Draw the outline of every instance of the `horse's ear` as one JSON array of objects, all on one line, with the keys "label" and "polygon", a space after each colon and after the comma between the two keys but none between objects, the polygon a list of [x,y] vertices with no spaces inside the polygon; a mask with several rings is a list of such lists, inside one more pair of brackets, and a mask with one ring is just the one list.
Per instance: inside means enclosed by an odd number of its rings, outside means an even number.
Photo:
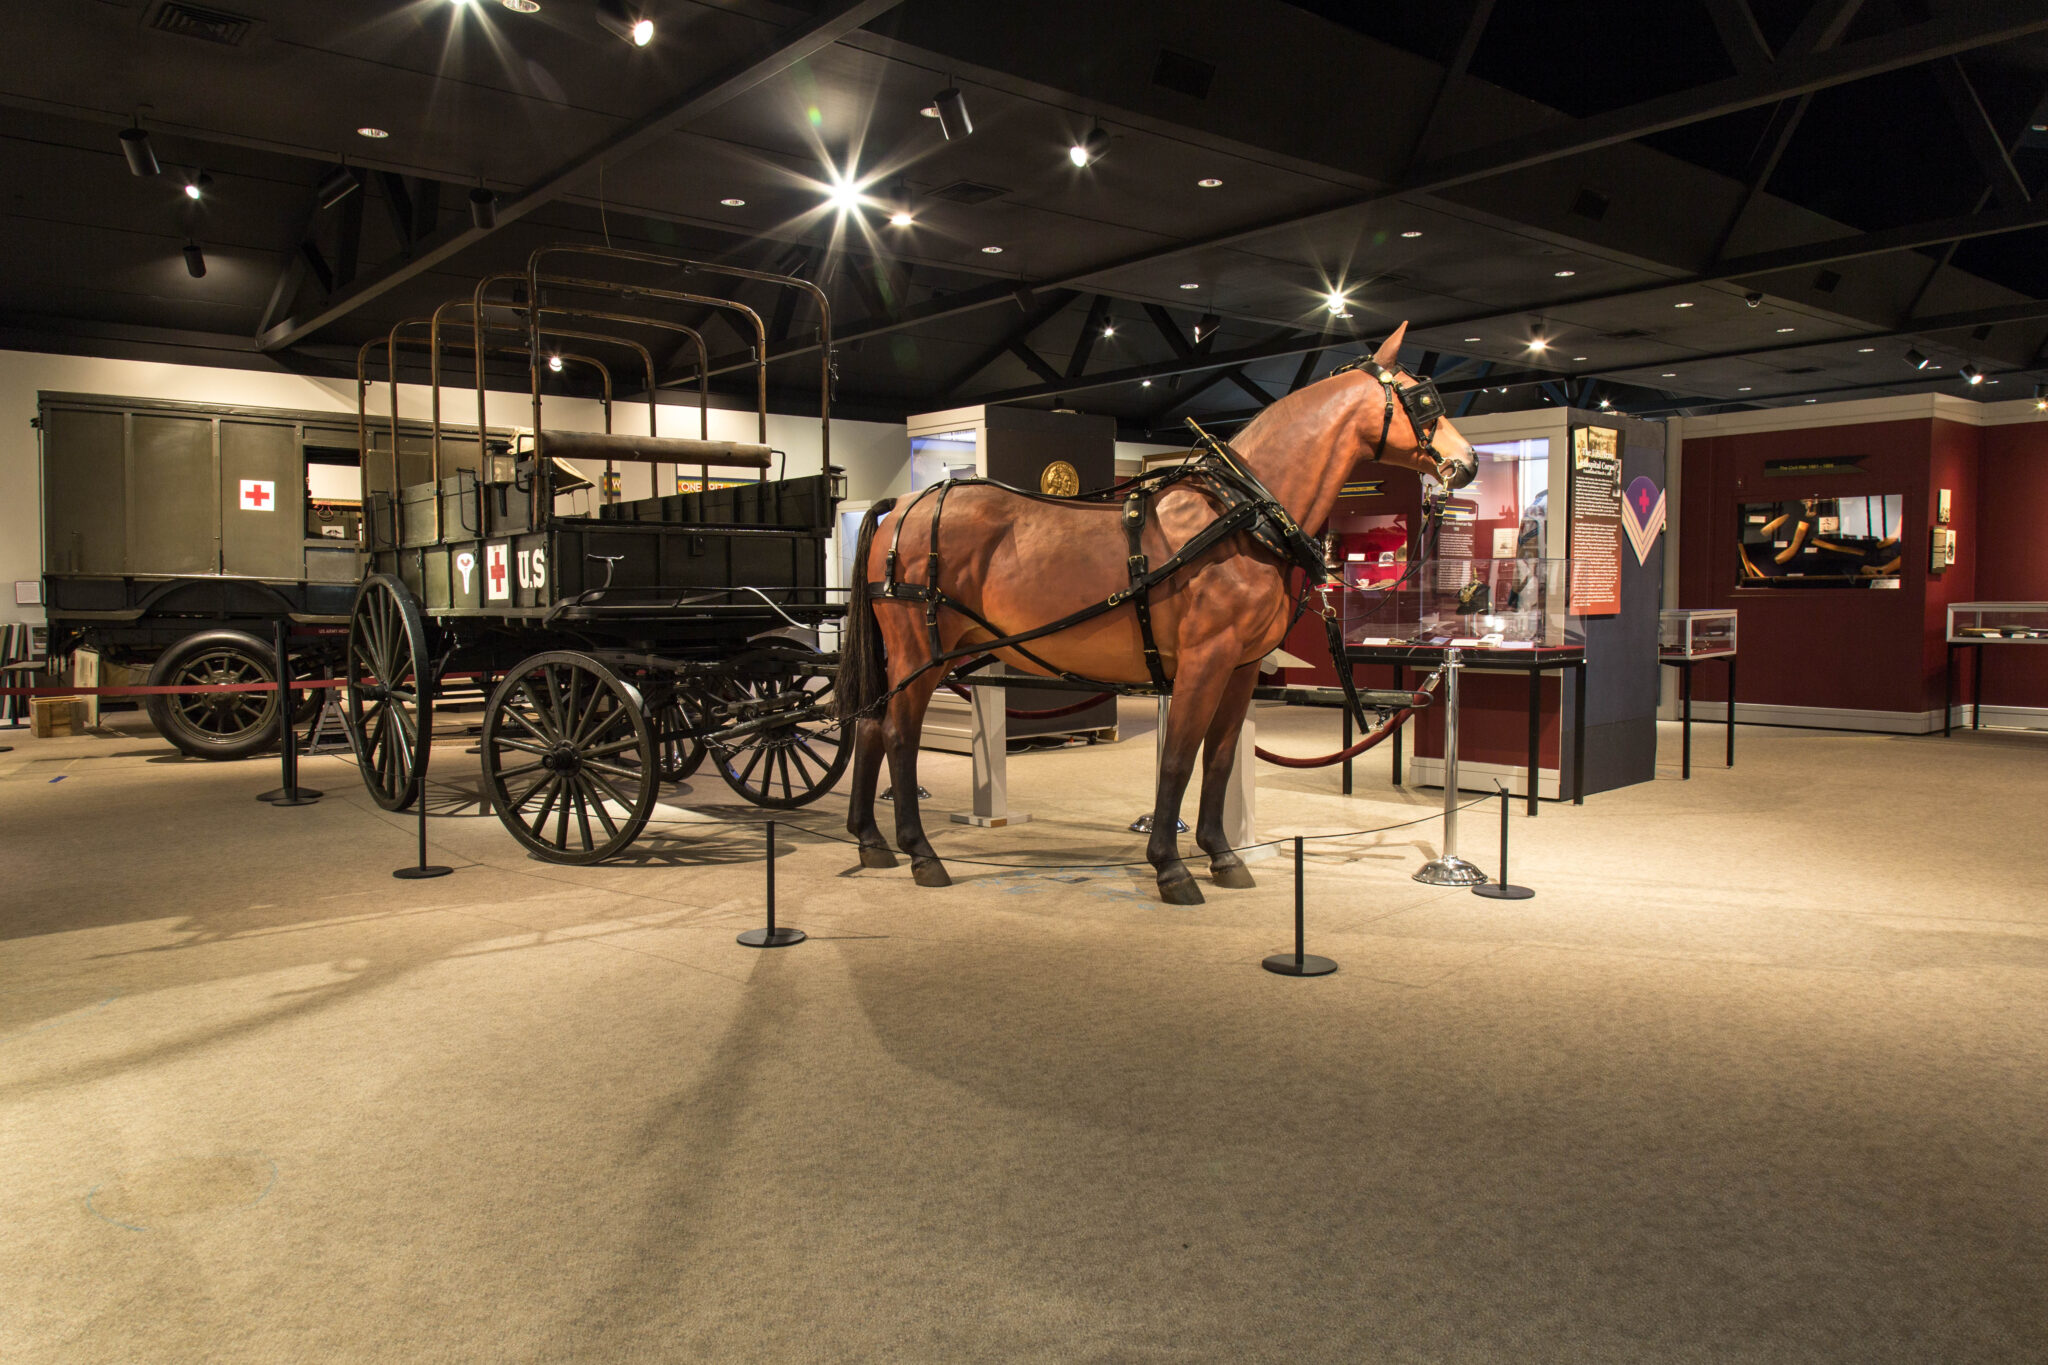
[{"label": "horse's ear", "polygon": [[1375,354],[1375,362],[1381,367],[1391,369],[1397,365],[1399,352],[1408,323],[1405,321],[1384,341]]}]

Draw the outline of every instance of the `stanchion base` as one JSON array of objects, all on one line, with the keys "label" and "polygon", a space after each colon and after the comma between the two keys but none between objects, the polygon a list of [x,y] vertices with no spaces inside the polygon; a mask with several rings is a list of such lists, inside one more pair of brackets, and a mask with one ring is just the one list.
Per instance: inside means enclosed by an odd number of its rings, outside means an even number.
[{"label": "stanchion base", "polygon": [[1328,958],[1316,955],[1305,955],[1298,957],[1292,953],[1283,953],[1266,957],[1261,964],[1267,971],[1281,975],[1299,977],[1312,977],[1330,974],[1338,971],[1338,964]]},{"label": "stanchion base", "polygon": [[402,868],[392,872],[395,879],[426,879],[448,875],[454,870],[450,867],[438,865],[419,865]]},{"label": "stanchion base", "polygon": [[773,948],[793,945],[804,941],[807,936],[803,930],[785,927],[778,927],[774,929],[759,928],[743,932],[737,936],[736,941],[740,945],[758,948]]},{"label": "stanchion base", "polygon": [[949,815],[952,822],[983,828],[1001,828],[1030,821],[1031,817],[1029,813],[1022,812],[1012,813],[1002,816],[985,816],[968,812],[954,812]]},{"label": "stanchion base", "polygon": [[1428,885],[1452,887],[1482,885],[1489,879],[1477,866],[1459,857],[1453,855],[1430,861],[1413,875],[1414,880]]},{"label": "stanchion base", "polygon": [[1520,886],[1494,883],[1472,887],[1473,894],[1489,899],[1504,900],[1518,900],[1531,898],[1536,894],[1532,889]]},{"label": "stanchion base", "polygon": [[296,791],[297,800],[286,800],[294,794],[291,789],[279,788],[257,795],[254,799],[260,802],[275,804],[307,804],[318,799],[324,795],[323,791],[300,786]]}]

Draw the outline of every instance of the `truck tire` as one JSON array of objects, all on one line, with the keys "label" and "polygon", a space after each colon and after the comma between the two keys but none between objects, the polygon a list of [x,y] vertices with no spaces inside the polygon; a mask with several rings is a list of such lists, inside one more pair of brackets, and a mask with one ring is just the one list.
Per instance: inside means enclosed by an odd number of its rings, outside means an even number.
[{"label": "truck tire", "polygon": [[[160,733],[184,753],[198,758],[224,760],[245,758],[271,747],[277,741],[278,693],[225,693],[159,694],[147,698],[147,712]],[[186,637],[169,648],[155,663],[148,680],[151,686],[173,686],[275,682],[276,678],[272,647],[239,629],[212,629]]]}]

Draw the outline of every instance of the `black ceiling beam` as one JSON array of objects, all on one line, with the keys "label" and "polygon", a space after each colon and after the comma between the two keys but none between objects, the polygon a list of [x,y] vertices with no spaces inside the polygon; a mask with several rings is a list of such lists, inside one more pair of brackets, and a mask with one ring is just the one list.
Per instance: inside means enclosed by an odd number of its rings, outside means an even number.
[{"label": "black ceiling beam", "polygon": [[1984,107],[1973,84],[1958,59],[1951,57],[1933,64],[1933,72],[1955,114],[1964,143],[1983,174],[1991,193],[2005,209],[2021,208],[2032,199],[1989,112]]},{"label": "black ceiling beam", "polygon": [[413,200],[403,176],[390,172],[379,172],[377,177],[383,192],[383,200],[393,231],[403,248],[409,250],[415,240]]},{"label": "black ceiling beam", "polygon": [[[600,162],[626,155],[674,129],[726,104],[822,50],[896,6],[901,0],[844,0],[824,6],[812,20],[775,36],[764,50],[723,75],[701,83],[601,139],[515,193],[499,198],[495,227],[502,228],[565,194]],[[464,222],[416,244],[407,257],[370,275],[308,315],[282,322],[257,338],[261,348],[269,352],[292,344],[437,266],[495,231]]]},{"label": "black ceiling beam", "polygon": [[1212,374],[1184,391],[1176,392],[1164,402],[1141,416],[1138,420],[1148,430],[1176,410],[1210,389],[1227,380],[1234,370],[1227,370]]},{"label": "black ceiling beam", "polygon": [[1025,315],[1010,331],[941,383],[938,393],[944,397],[951,397],[998,359],[1009,353],[1012,345],[1026,341],[1032,333],[1066,308],[1078,295],[1075,291],[1055,290],[1041,296]]},{"label": "black ceiling beam", "polygon": [[1430,107],[1409,155],[1410,165],[1427,154],[1432,138],[1440,124],[1442,114],[1466,76],[1472,59],[1493,13],[1495,0],[1473,0],[1459,44],[1446,64]]},{"label": "black ceiling beam", "polygon": [[[1830,17],[1804,39],[1788,43],[1778,62],[1764,72],[1721,81],[1486,146],[1419,167],[1396,186],[1315,209],[1259,221],[1201,238],[1096,263],[1025,288],[1101,287],[1098,277],[1334,218],[1384,201],[1439,191],[1929,61],[2048,30],[2048,11],[2035,0],[1960,0],[1938,19],[1823,51],[1800,51],[1802,43],[1830,41],[1845,28],[1862,0],[1818,0],[1809,25],[1826,12]],[[1008,290],[992,284],[887,320],[864,319],[841,330],[845,340],[884,334],[930,320],[957,315],[1001,302]],[[744,357],[727,356],[714,363],[714,373],[747,363]]]},{"label": "black ceiling beam", "polygon": [[1227,378],[1262,407],[1269,405],[1274,401],[1274,396],[1244,374],[1241,366],[1226,372]]},{"label": "black ceiling beam", "polygon": [[1861,10],[1864,0],[1813,0],[1811,8],[1779,53],[1780,59],[1801,56],[1830,48],[1836,45]]},{"label": "black ceiling beam", "polygon": [[1095,342],[1101,331],[1110,301],[1107,295],[1097,294],[1092,299],[1065,373],[1067,378],[1075,378],[1083,374],[1090,359]]},{"label": "black ceiling beam", "polygon": [[1064,381],[1061,373],[1053,367],[1022,341],[1011,341],[1007,347],[1008,353],[1014,356],[1041,378],[1056,387]]},{"label": "black ceiling beam", "polygon": [[1303,354],[1295,374],[1288,387],[1288,393],[1296,392],[1305,387],[1312,377],[1323,354],[1323,348],[1319,347]]},{"label": "black ceiling beam", "polygon": [[1739,73],[1752,74],[1766,69],[1776,60],[1746,0],[1705,0],[1706,8],[1729,58]]}]

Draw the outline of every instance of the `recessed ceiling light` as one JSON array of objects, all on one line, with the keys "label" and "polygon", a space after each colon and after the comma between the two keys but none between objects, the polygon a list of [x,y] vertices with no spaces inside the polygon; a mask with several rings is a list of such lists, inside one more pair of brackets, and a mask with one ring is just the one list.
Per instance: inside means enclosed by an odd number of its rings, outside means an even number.
[{"label": "recessed ceiling light", "polygon": [[1690,301],[1680,301],[1673,304],[1673,308],[1684,309],[1695,307],[1694,303]]},{"label": "recessed ceiling light", "polygon": [[1806,398],[1805,403],[1812,404],[1817,402],[1817,398]]},{"label": "recessed ceiling light", "polygon": [[1738,391],[1746,392],[1751,391],[1753,386],[1739,386]]},{"label": "recessed ceiling light", "polygon": [[1224,182],[1221,179],[1213,177],[1199,179],[1197,183],[1200,188],[1210,189],[1222,187]]},{"label": "recessed ceiling light", "polygon": [[1797,330],[1793,327],[1787,326],[1777,328],[1776,331],[1781,334],[1791,333]]},{"label": "recessed ceiling light", "polygon": [[1858,353],[1866,354],[1875,352],[1876,348],[1872,347],[1863,347],[1858,349]]},{"label": "recessed ceiling light", "polygon": [[1475,343],[1483,341],[1481,337],[1473,336],[1463,338],[1464,343]]},{"label": "recessed ceiling light", "polygon": [[1342,292],[1332,291],[1326,296],[1325,303],[1327,309],[1332,315],[1345,316],[1348,301]]},{"label": "recessed ceiling light", "polygon": [[1183,290],[1196,290],[1201,287],[1199,283],[1193,282],[1184,282],[1178,286]]},{"label": "recessed ceiling light", "polygon": [[1407,230],[1400,234],[1403,238],[1412,239],[1421,237],[1424,234],[1419,230]]},{"label": "recessed ceiling light", "polygon": [[1565,269],[1554,272],[1554,276],[1558,278],[1566,278],[1574,276],[1577,273],[1573,270]]},{"label": "recessed ceiling light", "polygon": [[1146,380],[1141,381],[1141,387],[1151,387],[1153,382],[1147,378]]},{"label": "recessed ceiling light", "polygon": [[2036,132],[2048,132],[2048,123],[2035,123],[2030,125],[2030,130]]},{"label": "recessed ceiling light", "polygon": [[915,222],[912,214],[907,211],[899,210],[890,215],[888,221],[891,226],[900,227],[910,226]]},{"label": "recessed ceiling light", "polygon": [[1677,372],[1663,372],[1659,377],[1670,378],[1677,377]]},{"label": "recessed ceiling light", "polygon": [[732,197],[723,199],[720,201],[723,206],[736,208],[745,206],[747,201],[741,198]]},{"label": "recessed ceiling light", "polygon": [[1531,339],[1527,344],[1527,348],[1531,351],[1536,352],[1541,352],[1546,350],[1548,346],[1547,340],[1540,337]]},{"label": "recessed ceiling light", "polygon": [[557,355],[551,355],[548,360],[548,367],[551,372],[561,372],[565,366],[561,356]]},{"label": "recessed ceiling light", "polygon": [[200,199],[202,194],[200,185],[196,182],[187,182],[182,186],[182,191],[187,198],[195,201]]},{"label": "recessed ceiling light", "polygon": [[1004,250],[1003,246],[995,245],[981,247],[982,254],[1002,254]]},{"label": "recessed ceiling light", "polygon": [[537,0],[501,0],[503,7],[507,9],[518,13],[527,14],[538,12],[540,5]]},{"label": "recessed ceiling light", "polygon": [[376,127],[364,126],[356,130],[359,136],[375,140],[387,139],[391,135],[385,130]]},{"label": "recessed ceiling light", "polygon": [[1575,362],[1584,362],[1588,360],[1588,356],[1575,356],[1571,358]]}]

